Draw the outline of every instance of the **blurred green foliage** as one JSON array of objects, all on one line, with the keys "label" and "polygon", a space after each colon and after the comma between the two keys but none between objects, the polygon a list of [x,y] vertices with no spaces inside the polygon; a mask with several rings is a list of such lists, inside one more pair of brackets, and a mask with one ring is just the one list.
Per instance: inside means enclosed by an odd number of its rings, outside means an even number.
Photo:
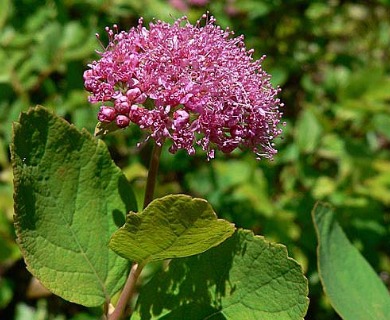
[{"label": "blurred green foliage", "polygon": [[[316,268],[315,235],[309,214],[316,200],[327,200],[337,208],[337,218],[349,237],[377,272],[385,278],[390,272],[390,7],[389,0],[363,2],[330,0],[322,2],[295,0],[286,1],[252,0],[213,0],[203,7],[191,5],[190,1],[136,0],[77,0],[57,1],[0,0],[0,300],[0,319],[96,319],[95,311],[83,309],[51,296],[34,295],[34,290],[27,288],[29,277],[21,261],[12,226],[12,176],[9,156],[12,122],[28,107],[40,104],[50,108],[76,126],[94,132],[97,109],[88,104],[82,76],[87,64],[98,57],[93,51],[103,49],[94,35],[100,32],[102,44],[107,43],[104,27],[117,23],[121,29],[130,29],[142,15],[148,22],[155,17],[169,22],[185,13],[193,23],[208,9],[216,18],[219,24],[245,36],[247,46],[255,48],[255,59],[267,54],[264,67],[273,77],[273,83],[282,87],[281,98],[285,104],[284,110],[286,125],[283,138],[278,145],[279,152],[274,161],[257,162],[252,154],[236,152],[227,157],[219,153],[214,161],[207,162],[202,151],[192,158],[181,152],[175,155],[163,153],[158,196],[173,192],[184,192],[209,199],[218,215],[269,239],[286,244],[291,254],[302,264],[310,282],[311,302],[307,319],[333,319],[337,317],[322,293]],[[132,181],[141,202],[150,148],[149,144],[138,150],[135,145],[142,134],[135,128],[117,132],[105,138],[114,159]],[[187,8],[182,13],[171,5],[185,2]]]}]

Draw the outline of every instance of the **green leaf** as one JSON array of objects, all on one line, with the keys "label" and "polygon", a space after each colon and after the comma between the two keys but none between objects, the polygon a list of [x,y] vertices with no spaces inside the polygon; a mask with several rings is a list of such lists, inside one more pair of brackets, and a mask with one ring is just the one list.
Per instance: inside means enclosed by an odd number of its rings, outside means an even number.
[{"label": "green leaf", "polygon": [[212,319],[282,320],[303,319],[308,307],[308,291],[307,282],[298,263],[287,256],[286,248],[282,245],[270,243],[260,236],[254,236],[252,232],[245,230],[238,230],[235,234],[220,245],[196,256],[172,260],[167,268],[157,273],[151,281],[141,288],[135,313],[131,320],[142,319],[191,319],[195,320]]},{"label": "green leaf", "polygon": [[378,113],[373,116],[372,121],[373,124],[375,129],[378,133],[382,134],[388,139],[390,139],[390,114]]},{"label": "green leaf", "polygon": [[186,195],[170,195],[153,201],[140,213],[129,213],[126,219],[126,224],[113,235],[110,242],[110,247],[122,257],[139,262],[145,262],[163,260],[171,258],[185,257],[203,252],[221,243],[233,234],[234,230],[234,226],[230,223],[224,220],[218,219],[210,204],[206,200],[194,198]]},{"label": "green leaf", "polygon": [[[18,247],[14,240],[14,234],[11,221],[10,223],[7,218],[4,212],[0,207],[0,265],[6,265],[16,261],[20,259],[21,255]],[[0,193],[1,191],[1,184],[0,186]],[[0,287],[1,285],[1,278],[0,280]],[[1,293],[0,295],[0,301],[1,299]],[[1,196],[0,199],[1,201]]]},{"label": "green leaf", "polygon": [[318,238],[318,263],[319,273],[324,289],[330,300],[332,305],[342,318],[348,320],[382,320],[389,319],[390,311],[390,297],[388,291],[375,272],[354,246],[349,241],[341,228],[335,219],[333,211],[329,205],[317,203],[312,212],[313,220],[316,230]]},{"label": "green leaf", "polygon": [[296,142],[300,150],[305,153],[309,153],[313,152],[321,140],[322,131],[322,127],[317,118],[315,114],[311,109],[307,108],[300,114],[296,127],[295,132],[296,138]]},{"label": "green leaf", "polygon": [[0,0],[0,6],[1,10],[0,15],[0,29],[4,29],[3,28],[7,20],[10,10],[11,5],[11,1],[9,0]]},{"label": "green leaf", "polygon": [[17,239],[29,270],[50,290],[65,299],[87,306],[97,306],[107,301],[123,286],[128,268],[128,262],[118,256],[108,248],[109,237],[124,221],[125,213],[136,208],[136,203],[130,185],[111,159],[108,150],[102,141],[95,139],[85,131],[80,132],[75,127],[41,107],[36,107],[21,115],[19,122],[14,124],[14,135],[11,149],[14,177],[15,221]]},{"label": "green leaf", "polygon": [[12,282],[8,279],[7,278],[3,278],[1,279],[0,280],[0,310],[5,308],[11,301],[14,295],[13,290],[13,286]]}]

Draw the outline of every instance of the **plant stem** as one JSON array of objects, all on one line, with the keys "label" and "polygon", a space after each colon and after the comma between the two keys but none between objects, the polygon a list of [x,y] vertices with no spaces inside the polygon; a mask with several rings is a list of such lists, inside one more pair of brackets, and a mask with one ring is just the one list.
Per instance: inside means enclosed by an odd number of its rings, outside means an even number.
[{"label": "plant stem", "polygon": [[141,264],[134,263],[131,269],[125,285],[123,289],[117,304],[114,311],[108,318],[110,320],[117,320],[121,319],[121,317],[125,310],[129,300],[134,294],[137,280],[143,268],[143,265]]},{"label": "plant stem", "polygon": [[149,169],[146,186],[144,201],[143,208],[147,208],[145,207],[153,200],[154,192],[159,164],[162,147],[155,144],[153,148],[153,149],[150,162]]},{"label": "plant stem", "polygon": [[[134,262],[132,266],[124,287],[120,296],[117,304],[113,313],[109,315],[108,320],[119,320],[124,313],[126,308],[129,301],[133,296],[135,292],[136,284],[139,277],[144,266],[144,264],[139,264]],[[144,201],[143,208],[145,209],[148,204],[153,200],[160,158],[162,147],[154,144],[150,162],[147,180],[146,184]]]}]

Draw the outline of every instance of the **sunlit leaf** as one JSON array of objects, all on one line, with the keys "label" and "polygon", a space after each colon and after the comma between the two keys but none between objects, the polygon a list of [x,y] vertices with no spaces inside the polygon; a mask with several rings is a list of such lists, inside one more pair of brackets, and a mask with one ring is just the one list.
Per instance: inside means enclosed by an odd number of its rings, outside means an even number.
[{"label": "sunlit leaf", "polygon": [[122,257],[139,262],[155,261],[179,257],[185,257],[203,252],[219,244],[232,235],[234,231],[234,226],[230,223],[224,220],[218,219],[210,204],[205,200],[183,195],[171,195],[157,199],[151,202],[146,209],[139,213],[129,213],[126,220],[126,224],[113,235],[109,246]]},{"label": "sunlit leaf", "polygon": [[129,263],[108,249],[109,236],[123,223],[125,213],[136,208],[135,201],[131,188],[126,179],[112,161],[104,142],[96,140],[85,131],[81,132],[63,120],[41,107],[36,107],[21,115],[19,122],[14,124],[14,135],[11,149],[14,174],[15,223],[17,238],[28,268],[46,287],[56,294],[68,300],[88,306],[97,306],[107,301],[123,286]]}]

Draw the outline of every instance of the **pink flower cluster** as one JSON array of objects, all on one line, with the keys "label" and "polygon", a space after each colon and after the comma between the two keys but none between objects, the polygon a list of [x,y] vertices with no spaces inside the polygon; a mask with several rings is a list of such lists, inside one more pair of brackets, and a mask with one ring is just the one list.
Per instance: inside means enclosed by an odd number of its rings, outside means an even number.
[{"label": "pink flower cluster", "polygon": [[282,115],[278,108],[282,105],[277,97],[279,90],[272,87],[269,76],[261,67],[262,59],[254,62],[252,56],[253,50],[246,50],[242,36],[234,38],[229,30],[223,30],[215,24],[215,18],[204,15],[194,26],[190,24],[186,17],[176,20],[173,25],[160,21],[150,24],[148,29],[144,26],[141,18],[138,25],[127,32],[119,32],[116,26],[112,29],[106,28],[110,40],[99,61],[94,61],[84,73],[85,87],[90,93],[89,102],[102,104],[98,116],[99,121],[107,123],[114,122],[121,128],[127,127],[130,123],[134,123],[149,133],[146,139],[152,138],[160,145],[167,140],[171,141],[170,151],[174,153],[179,149],[186,149],[189,154],[194,154],[196,144],[201,146],[207,153],[208,159],[213,158],[216,149],[228,154],[237,148],[249,148],[260,158],[272,158],[276,152],[272,141],[282,133],[278,126]]}]

